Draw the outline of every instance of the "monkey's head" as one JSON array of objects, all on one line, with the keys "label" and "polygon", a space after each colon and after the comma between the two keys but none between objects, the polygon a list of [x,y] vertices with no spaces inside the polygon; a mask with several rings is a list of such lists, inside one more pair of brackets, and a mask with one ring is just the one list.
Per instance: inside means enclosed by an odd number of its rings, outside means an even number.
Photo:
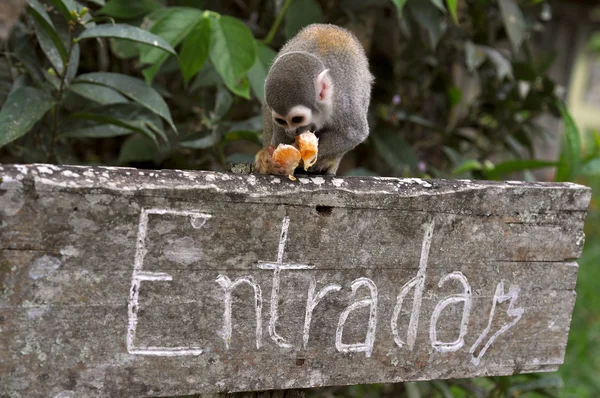
[{"label": "monkey's head", "polygon": [[284,128],[287,135],[292,138],[308,130],[313,131],[320,130],[330,118],[332,108],[333,86],[331,75],[320,59],[313,55],[305,52],[291,52],[280,56],[271,67],[265,82],[265,99],[268,106],[271,110],[274,123]]}]

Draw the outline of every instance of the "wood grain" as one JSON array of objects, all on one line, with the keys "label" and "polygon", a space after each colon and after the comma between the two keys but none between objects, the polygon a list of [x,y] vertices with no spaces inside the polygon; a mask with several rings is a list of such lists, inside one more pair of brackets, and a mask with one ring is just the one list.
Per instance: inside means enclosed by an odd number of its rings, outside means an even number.
[{"label": "wood grain", "polygon": [[140,397],[300,388],[333,385],[470,377],[556,370],[563,360],[575,296],[577,264],[584,242],[583,225],[591,195],[590,189],[574,184],[433,180],[378,178],[301,177],[293,182],[281,177],[204,172],[154,171],[120,168],[37,165],[0,165],[0,397]]}]

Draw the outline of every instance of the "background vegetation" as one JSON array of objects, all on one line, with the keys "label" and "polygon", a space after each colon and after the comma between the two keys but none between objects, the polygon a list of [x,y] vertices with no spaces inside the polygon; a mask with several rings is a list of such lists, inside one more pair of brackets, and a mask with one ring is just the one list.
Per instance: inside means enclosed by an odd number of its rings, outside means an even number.
[{"label": "background vegetation", "polygon": [[[533,169],[550,169],[557,181],[576,181],[596,187],[587,228],[588,237],[581,266],[578,296],[565,364],[557,374],[320,389],[310,391],[314,396],[536,396],[600,396],[600,299],[594,290],[599,279],[600,235],[597,208],[600,168],[600,133],[587,138],[591,144],[582,149],[580,133],[562,101],[564,92],[547,74],[558,54],[542,54],[532,46],[531,37],[552,26],[552,8],[545,0],[338,0],[227,0],[223,1],[163,0],[27,0],[27,9],[13,32],[0,67],[0,163],[28,163],[39,162],[133,166],[143,168],[168,168],[225,170],[227,162],[251,162],[261,143],[262,122],[259,111],[267,69],[278,48],[302,27],[313,22],[331,22],[353,29],[367,50],[376,79],[370,115],[371,137],[343,160],[340,174],[499,179],[513,178],[536,179]],[[560,156],[554,161],[537,160],[536,141],[559,139],[538,122],[543,115],[562,118],[565,127]]]}]

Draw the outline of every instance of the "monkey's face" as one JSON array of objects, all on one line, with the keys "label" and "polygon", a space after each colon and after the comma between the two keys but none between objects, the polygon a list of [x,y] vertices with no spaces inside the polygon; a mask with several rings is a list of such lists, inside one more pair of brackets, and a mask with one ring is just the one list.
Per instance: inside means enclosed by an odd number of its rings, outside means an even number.
[{"label": "monkey's face", "polygon": [[314,112],[308,107],[304,105],[295,105],[284,115],[281,114],[274,110],[272,110],[272,115],[274,123],[282,127],[290,138],[293,138],[307,131],[315,131],[317,127],[313,120],[318,119],[318,112]]},{"label": "monkey's face", "polygon": [[273,123],[284,129],[287,136],[293,138],[307,131],[317,132],[327,123],[331,113],[333,98],[333,83],[328,69],[324,69],[323,63],[317,58],[309,54],[300,52],[288,54],[278,59],[271,68],[265,82],[265,101],[271,110]]},{"label": "monkey's face", "polygon": [[266,101],[271,109],[273,122],[285,130],[287,136],[293,138],[307,131],[316,132],[322,129],[329,119],[332,111],[333,86],[327,70],[323,70],[309,86],[299,86],[294,78],[289,78],[284,81],[280,81],[277,86],[266,87]]}]

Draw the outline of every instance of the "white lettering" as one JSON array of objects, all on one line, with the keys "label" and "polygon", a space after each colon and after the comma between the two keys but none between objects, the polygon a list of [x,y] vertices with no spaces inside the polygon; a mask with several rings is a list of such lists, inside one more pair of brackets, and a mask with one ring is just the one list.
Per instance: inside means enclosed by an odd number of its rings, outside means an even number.
[{"label": "white lettering", "polygon": [[[377,321],[377,295],[378,297],[377,287],[372,280],[363,277],[354,280],[351,285],[352,293],[353,297],[361,286],[369,287],[370,293],[370,298],[363,299],[353,303],[344,310],[340,316],[336,332],[336,349],[341,352],[365,352],[366,357],[370,357],[372,353],[375,337]],[[342,343],[343,329],[348,316],[350,312],[366,306],[370,306],[370,313],[366,337],[363,343],[348,344]]]},{"label": "white lettering", "polygon": [[[424,287],[429,254],[435,222],[432,221],[425,225],[425,230],[420,259],[419,268],[416,277],[412,279],[403,286],[397,297],[396,303],[391,320],[391,327],[395,343],[401,348],[406,343],[411,351],[415,344]],[[400,315],[404,299],[408,293],[413,287],[415,288],[413,298],[413,305],[410,318],[407,335],[407,342],[402,341],[399,335],[397,324],[399,315]]]},{"label": "white lettering", "polygon": [[223,340],[224,338],[226,348],[229,349],[230,342],[232,334],[232,291],[238,286],[245,283],[254,288],[255,300],[256,326],[256,348],[259,349],[262,344],[262,294],[260,286],[254,282],[251,276],[242,277],[238,278],[232,283],[228,277],[220,274],[215,281],[225,290],[225,297],[224,301],[225,305],[224,316],[224,321]]},{"label": "white lettering", "polygon": [[268,332],[273,341],[279,346],[285,348],[292,348],[291,344],[287,342],[284,338],[277,333],[276,328],[278,317],[279,285],[280,285],[280,270],[290,270],[311,269],[315,267],[302,264],[284,264],[283,260],[289,225],[289,217],[285,216],[283,220],[278,248],[277,261],[276,263],[265,263],[259,264],[259,268],[264,269],[269,269],[274,270],[272,288],[270,307],[270,318],[268,326]]},{"label": "white lettering", "polygon": [[336,284],[328,284],[315,295],[316,287],[316,282],[313,276],[310,282],[306,307],[305,320],[303,334],[303,347],[306,348],[308,343],[309,338],[309,334],[312,318],[312,314],[315,308],[320,301],[327,293],[341,290],[341,286]]},{"label": "white lettering", "polygon": [[171,281],[173,276],[160,272],[153,272],[143,271],[143,262],[147,251],[146,244],[146,237],[149,218],[149,214],[168,214],[184,216],[188,216],[193,220],[201,218],[205,220],[211,218],[210,214],[201,213],[192,211],[176,211],[165,209],[142,209],[138,226],[138,232],[131,287],[128,302],[128,325],[126,339],[127,350],[130,354],[160,356],[175,356],[200,355],[203,351],[201,347],[136,347],[134,343],[138,322],[139,292],[141,281]]},{"label": "white lettering", "polygon": [[504,292],[504,283],[502,281],[498,283],[493,300],[493,302],[489,317],[488,324],[486,328],[479,337],[470,349],[468,353],[473,354],[477,348],[483,341],[489,332],[491,328],[495,310],[497,303],[502,303],[510,299],[507,315],[515,318],[507,324],[502,326],[485,344],[478,354],[473,356],[471,360],[474,365],[479,365],[481,358],[496,339],[502,334],[511,328],[520,320],[524,313],[524,308],[514,308],[514,302],[518,297],[520,290],[519,286],[507,293]]},{"label": "white lettering", "polygon": [[[439,352],[455,352],[464,346],[464,337],[467,332],[468,324],[472,302],[471,293],[471,288],[466,277],[460,272],[457,271],[446,275],[439,281],[438,286],[442,287],[445,282],[452,279],[459,281],[463,285],[464,293],[449,296],[437,304],[431,316],[430,329],[430,339],[432,347]],[[447,305],[463,302],[463,312],[460,325],[459,338],[453,342],[448,343],[440,342],[437,338],[437,322],[440,315]]]}]

